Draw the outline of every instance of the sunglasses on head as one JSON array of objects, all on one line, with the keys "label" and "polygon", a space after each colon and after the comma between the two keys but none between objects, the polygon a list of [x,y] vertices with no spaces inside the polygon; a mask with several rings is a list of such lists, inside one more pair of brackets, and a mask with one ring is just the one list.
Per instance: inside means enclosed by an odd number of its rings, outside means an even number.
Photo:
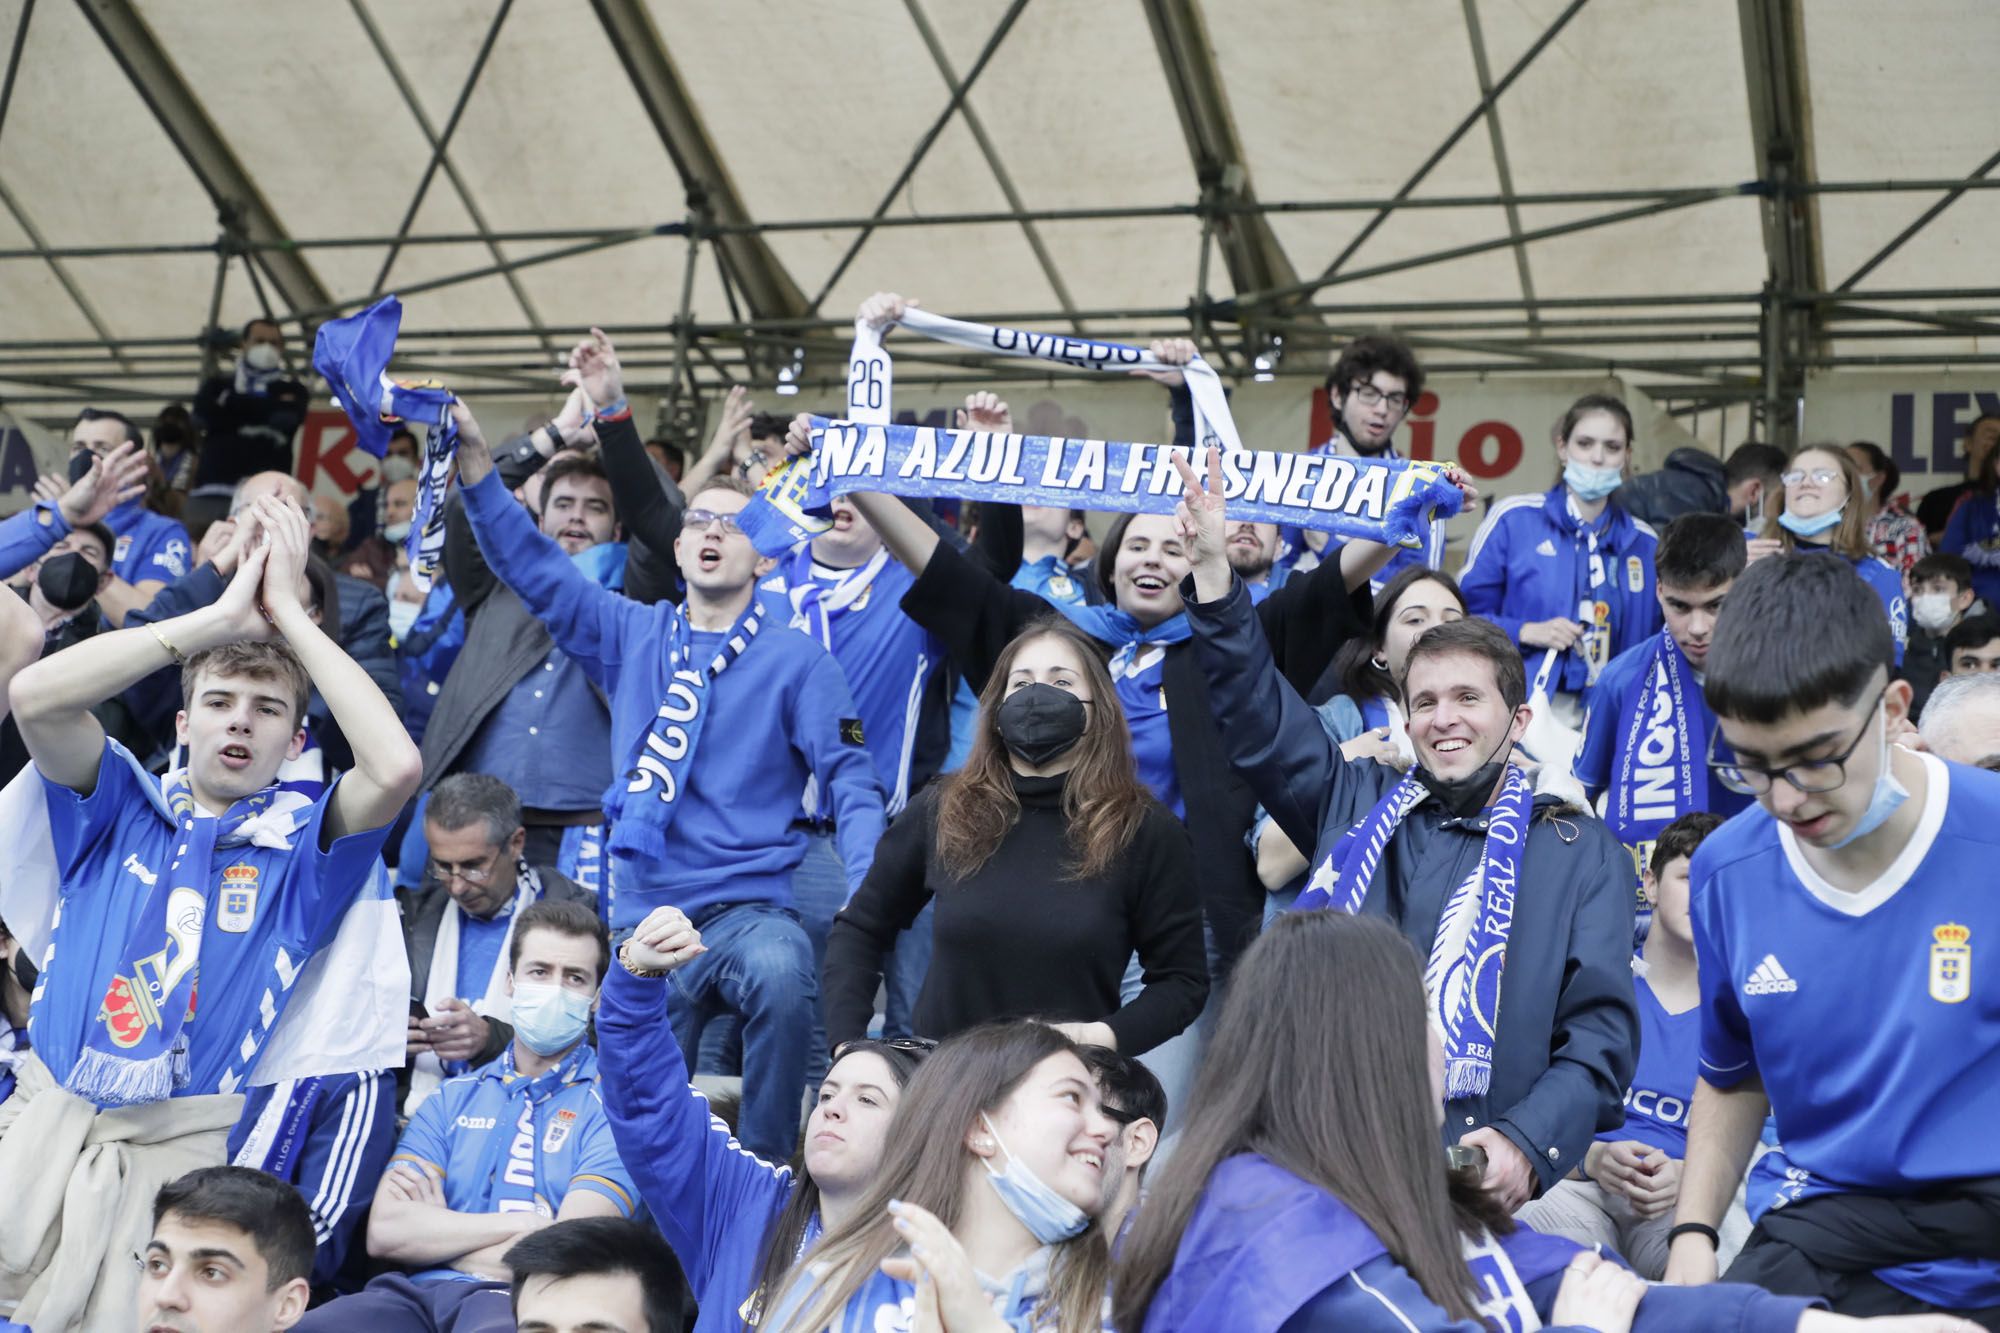
[{"label": "sunglasses on head", "polygon": [[933,1052],[939,1044],[937,1040],[923,1037],[895,1037],[891,1038],[858,1038],[841,1043],[832,1050],[832,1060],[837,1062],[849,1054],[883,1050],[895,1051],[921,1059]]}]

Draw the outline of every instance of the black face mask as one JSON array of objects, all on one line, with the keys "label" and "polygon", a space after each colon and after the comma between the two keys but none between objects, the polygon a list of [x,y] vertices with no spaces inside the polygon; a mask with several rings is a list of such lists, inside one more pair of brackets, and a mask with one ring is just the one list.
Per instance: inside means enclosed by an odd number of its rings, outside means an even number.
[{"label": "black face mask", "polygon": [[1030,765],[1039,766],[1063,754],[1077,743],[1086,728],[1085,704],[1069,692],[1044,683],[1032,683],[1006,697],[997,711],[996,722],[999,735],[1009,751]]},{"label": "black face mask", "polygon": [[75,612],[90,603],[98,588],[100,574],[81,553],[68,552],[45,559],[37,575],[37,584],[45,599],[53,606],[66,612]]},{"label": "black face mask", "polygon": [[25,949],[21,949],[16,952],[11,969],[23,990],[32,995],[38,980],[39,974],[38,970],[28,957]]},{"label": "black face mask", "polygon": [[81,481],[90,471],[96,460],[96,456],[87,449],[75,453],[71,456],[68,467],[68,478],[73,483]]},{"label": "black face mask", "polygon": [[1417,781],[1458,819],[1470,819],[1482,810],[1504,771],[1506,756],[1513,743],[1510,737],[1504,735],[1499,745],[1489,757],[1489,761],[1470,774],[1456,779],[1439,779],[1420,764],[1413,770]]}]

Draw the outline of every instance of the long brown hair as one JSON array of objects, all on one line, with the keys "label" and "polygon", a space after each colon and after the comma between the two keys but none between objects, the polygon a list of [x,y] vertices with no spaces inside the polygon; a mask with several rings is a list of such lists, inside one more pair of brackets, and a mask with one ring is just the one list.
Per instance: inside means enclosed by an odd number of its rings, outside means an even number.
[{"label": "long brown hair", "polygon": [[1120,1252],[1112,1321],[1118,1329],[1141,1330],[1150,1306],[1175,1263],[1178,1246],[1215,1168],[1231,1156],[1252,1152],[1336,1197],[1366,1223],[1429,1298],[1455,1319],[1476,1320],[1473,1280],[1463,1258],[1459,1233],[1487,1223],[1480,1210],[1455,1207],[1436,1123],[1437,1109],[1428,1063],[1425,990],[1418,958],[1401,934],[1381,920],[1332,912],[1283,914],[1255,941],[1239,962],[1192,1091],[1178,1146],[1156,1180]]},{"label": "long brown hair", "polygon": [[[795,1184],[783,1208],[774,1217],[763,1238],[757,1283],[739,1311],[745,1329],[756,1328],[784,1290],[783,1279],[798,1253],[812,1219],[821,1211],[821,1189],[807,1166],[803,1144],[793,1156],[790,1166]],[[914,1050],[884,1041],[861,1039],[843,1044],[829,1072],[852,1054],[874,1054],[886,1064],[899,1090],[907,1087],[924,1056]]]},{"label": "long brown hair", "polygon": [[[1041,1061],[1078,1048],[1054,1028],[1030,1020],[980,1025],[946,1040],[926,1059],[905,1088],[887,1135],[884,1154],[873,1183],[845,1222],[829,1231],[792,1269],[782,1289],[809,1282],[812,1289],[777,1333],[813,1333],[836,1324],[845,1305],[904,1243],[895,1232],[887,1204],[898,1199],[929,1210],[946,1228],[955,1230],[964,1216],[967,1177],[974,1161],[965,1140],[982,1114],[993,1114]],[[1046,1294],[1034,1322],[1042,1328],[1052,1313],[1057,1333],[1098,1333],[1110,1265],[1108,1247],[1097,1220],[1083,1234],[1055,1246]]]},{"label": "long brown hair", "polygon": [[[1870,518],[1860,500],[1862,489],[1860,473],[1852,458],[1845,449],[1833,444],[1811,444],[1796,449],[1788,461],[1787,470],[1799,466],[1799,460],[1807,454],[1820,454],[1833,460],[1845,481],[1847,493],[1840,522],[1829,532],[1828,550],[1852,560],[1868,558],[1874,553],[1868,535]],[[1786,555],[1798,551],[1797,539],[1773,515],[1766,520],[1763,536],[1780,539]],[[1784,512],[1784,496],[1781,488],[1779,513]]]},{"label": "long brown hair", "polygon": [[1028,644],[1050,637],[1066,645],[1081,664],[1091,692],[1084,733],[1072,752],[1077,757],[1064,785],[1061,804],[1073,861],[1062,869],[1066,878],[1087,879],[1101,874],[1129,847],[1143,819],[1149,795],[1137,775],[1124,713],[1097,641],[1058,615],[1031,624],[1002,650],[980,696],[977,730],[966,764],[943,780],[938,799],[936,844],[941,867],[955,879],[969,878],[987,862],[1019,820],[1021,808],[1009,755],[998,733],[997,716],[1015,659]]}]

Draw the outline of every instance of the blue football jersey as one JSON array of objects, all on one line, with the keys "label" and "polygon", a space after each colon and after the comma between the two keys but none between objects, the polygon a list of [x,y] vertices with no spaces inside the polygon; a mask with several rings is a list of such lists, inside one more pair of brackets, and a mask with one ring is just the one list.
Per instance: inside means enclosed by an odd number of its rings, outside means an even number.
[{"label": "blue football jersey", "polygon": [[[1734,819],[1707,840],[1693,858],[1691,907],[1702,990],[1700,1072],[1714,1086],[1729,1088],[1754,1073],[1762,1079],[1799,1196],[1832,1191],[1916,1192],[1937,1183],[2000,1174],[2000,1142],[1991,1133],[1992,1108],[2000,1103],[2000,988],[1982,985],[1981,954],[2000,944],[2000,896],[1982,891],[2000,854],[2000,776],[1923,756],[1929,786],[1915,833],[1886,874],[1860,893],[1835,890],[1809,866],[1791,832],[1760,810]],[[2000,1265],[1987,1263],[1980,1282],[1912,1282],[1902,1269],[1878,1274],[1925,1300],[1957,1308],[2000,1304]]]}]

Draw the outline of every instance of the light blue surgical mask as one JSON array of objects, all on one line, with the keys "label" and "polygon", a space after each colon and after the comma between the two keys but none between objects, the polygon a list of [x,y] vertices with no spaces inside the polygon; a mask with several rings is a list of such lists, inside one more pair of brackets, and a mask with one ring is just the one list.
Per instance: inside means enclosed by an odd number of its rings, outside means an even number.
[{"label": "light blue surgical mask", "polygon": [[1003,1141],[988,1116],[981,1115],[987,1129],[1008,1159],[1006,1169],[996,1171],[990,1161],[982,1160],[990,1184],[1005,1206],[1042,1245],[1052,1245],[1074,1238],[1089,1227],[1090,1218],[1081,1208],[1064,1198],[1037,1176]]},{"label": "light blue surgical mask", "polygon": [[516,1036],[533,1051],[545,1057],[557,1055],[574,1045],[584,1036],[590,1016],[591,996],[559,985],[540,983],[516,983],[512,999],[510,1020]]},{"label": "light blue surgical mask", "polygon": [[1808,540],[1820,536],[1837,525],[1844,514],[1844,505],[1813,517],[1800,517],[1789,511],[1782,513],[1778,516],[1778,523],[1796,537]]},{"label": "light blue surgical mask", "polygon": [[1622,468],[1592,466],[1577,460],[1570,460],[1564,465],[1563,482],[1578,499],[1593,503],[1608,496],[1623,484]]},{"label": "light blue surgical mask", "polygon": [[1910,793],[1894,776],[1887,733],[1886,714],[1883,714],[1878,753],[1878,771],[1867,807],[1858,818],[1853,829],[1837,842],[1830,844],[1830,849],[1841,848],[1879,829],[1908,798]]}]

